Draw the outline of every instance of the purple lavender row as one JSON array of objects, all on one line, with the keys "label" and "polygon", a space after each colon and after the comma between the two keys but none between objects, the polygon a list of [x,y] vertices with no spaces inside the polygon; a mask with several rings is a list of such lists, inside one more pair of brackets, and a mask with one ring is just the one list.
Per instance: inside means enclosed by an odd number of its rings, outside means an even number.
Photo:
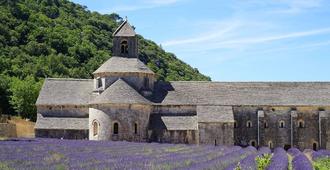
[{"label": "purple lavender row", "polygon": [[302,153],[299,149],[295,148],[290,148],[288,151],[288,152],[293,158],[292,162],[292,166],[293,170],[313,170],[313,167],[311,163],[304,153]]},{"label": "purple lavender row", "polygon": [[288,156],[286,152],[283,148],[275,148],[273,156],[272,156],[270,165],[267,168],[267,170],[287,170],[288,168]]},{"label": "purple lavender row", "polygon": [[305,154],[300,154],[296,156],[295,156],[292,161],[293,169],[294,170],[313,170],[313,167],[311,163],[308,158],[307,158]]},{"label": "purple lavender row", "polygon": [[[257,168],[256,158],[260,156],[262,157],[263,155],[267,154],[271,154],[271,150],[267,147],[261,147],[256,154],[253,154],[248,156],[239,162],[239,164],[240,168],[244,170],[246,169],[251,170],[256,170]],[[227,166],[226,170],[233,170],[234,165],[232,165],[228,167]],[[237,167],[238,165],[234,166]]]},{"label": "purple lavender row", "polygon": [[322,158],[330,158],[330,150],[320,150],[312,153],[312,159],[315,160]]}]

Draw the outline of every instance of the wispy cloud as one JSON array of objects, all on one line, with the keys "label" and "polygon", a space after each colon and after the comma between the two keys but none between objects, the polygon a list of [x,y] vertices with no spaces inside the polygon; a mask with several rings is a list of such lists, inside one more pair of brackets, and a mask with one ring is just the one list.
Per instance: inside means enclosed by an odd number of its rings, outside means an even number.
[{"label": "wispy cloud", "polygon": [[275,41],[280,41],[288,39],[296,39],[304,37],[325,34],[330,34],[330,27],[312,30],[304,31],[300,31],[278,34],[260,36],[253,34],[246,37],[242,37],[239,33],[245,26],[240,23],[235,25],[229,26],[225,28],[220,31],[216,30],[213,32],[208,32],[196,37],[191,37],[191,38],[171,40],[163,42],[162,45],[166,47],[178,46],[185,51],[200,51],[220,49],[227,48],[235,49],[239,49],[244,47],[248,47],[253,45],[269,43]]},{"label": "wispy cloud", "polygon": [[297,13],[302,12],[302,11],[311,9],[321,7],[323,2],[323,0],[283,0],[277,1],[273,0],[273,3],[281,3],[285,5],[286,5],[287,8],[285,9],[277,10],[274,12],[281,13]]}]

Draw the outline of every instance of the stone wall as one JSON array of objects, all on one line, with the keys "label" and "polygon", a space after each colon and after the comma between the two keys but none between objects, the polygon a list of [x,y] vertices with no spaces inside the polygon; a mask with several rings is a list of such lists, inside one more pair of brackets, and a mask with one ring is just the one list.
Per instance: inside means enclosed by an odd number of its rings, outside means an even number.
[{"label": "stone wall", "polygon": [[[256,144],[257,140],[257,113],[258,107],[233,107],[234,117],[234,118],[236,122],[236,128],[234,128],[234,140],[236,145],[241,145],[245,146],[248,145],[253,142]],[[247,128],[247,124],[249,120],[251,122],[251,126]]]},{"label": "stone wall", "polygon": [[[155,79],[153,74],[135,73],[113,73],[109,76],[110,75],[106,75],[104,82],[105,84],[104,88],[106,89],[110,86],[116,81],[120,78],[121,78],[131,86],[138,91],[142,90],[142,89],[146,90],[145,89],[153,90],[154,86]],[[148,87],[145,86],[145,79],[148,79]]]},{"label": "stone wall", "polygon": [[[99,124],[99,129],[98,134],[94,136],[92,130],[90,130],[89,139],[94,140],[115,140],[138,141],[147,141],[148,139],[147,132],[149,116],[150,116],[151,107],[147,105],[115,105],[111,104],[113,105],[109,105],[95,106],[94,108],[90,108],[89,125],[90,129],[93,129],[92,125],[93,121],[97,121]],[[114,123],[118,123],[119,127],[118,128],[118,134],[114,134]],[[137,132],[135,135],[135,126],[134,128],[136,122],[137,126]]]},{"label": "stone wall", "polygon": [[163,130],[157,129],[159,130],[149,130],[148,133],[149,142],[169,143],[175,143],[194,144],[198,144],[198,130],[171,130],[171,131],[163,129]]},{"label": "stone wall", "polygon": [[198,123],[199,135],[199,143],[202,144],[225,145],[233,145],[234,143],[234,124],[232,123],[222,123],[218,122],[216,123]]},{"label": "stone wall", "polygon": [[[114,37],[113,40],[113,56],[133,57],[137,57],[138,55],[138,45],[137,38],[135,37]],[[124,39],[125,40],[128,42],[128,54],[125,54],[121,53],[121,43]]]},{"label": "stone wall", "polygon": [[41,138],[45,137],[49,138],[68,139],[88,139],[88,134],[89,134],[88,130],[76,130],[58,129],[35,129],[35,136]]},{"label": "stone wall", "polygon": [[[269,146],[273,148],[278,147],[286,147],[284,148],[296,147],[302,150],[305,149],[322,149],[329,148],[330,131],[329,128],[329,111],[323,111],[324,116],[319,120],[319,117],[322,112],[319,107],[274,107],[266,106],[262,107],[244,106],[236,106],[234,109],[234,116],[236,123],[236,128],[234,128],[234,132],[235,144],[240,145],[250,145],[254,144],[260,146]],[[247,126],[249,120],[252,124],[250,128]],[[259,118],[259,123],[258,120],[258,112],[263,114]],[[319,127],[319,121],[321,121],[321,130]],[[321,135],[321,147],[319,145]],[[283,123],[283,127],[281,127],[281,122]]]},{"label": "stone wall", "polygon": [[88,117],[89,112],[88,107],[89,106],[38,106],[37,109],[37,113],[39,113],[46,117]]},{"label": "stone wall", "polygon": [[16,130],[16,126],[15,124],[7,123],[0,123],[0,137],[17,137]]}]

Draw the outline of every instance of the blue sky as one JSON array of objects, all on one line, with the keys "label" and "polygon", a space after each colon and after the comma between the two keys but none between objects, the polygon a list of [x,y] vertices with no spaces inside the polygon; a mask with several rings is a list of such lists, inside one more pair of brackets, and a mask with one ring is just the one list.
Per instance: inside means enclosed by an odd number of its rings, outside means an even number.
[{"label": "blue sky", "polygon": [[104,14],[116,12],[123,17],[127,16],[130,23],[136,27],[136,32],[162,46],[166,51],[175,53],[177,57],[209,76],[215,81],[330,81],[330,0],[202,0],[85,0],[72,0],[86,6],[92,11],[97,11]]}]

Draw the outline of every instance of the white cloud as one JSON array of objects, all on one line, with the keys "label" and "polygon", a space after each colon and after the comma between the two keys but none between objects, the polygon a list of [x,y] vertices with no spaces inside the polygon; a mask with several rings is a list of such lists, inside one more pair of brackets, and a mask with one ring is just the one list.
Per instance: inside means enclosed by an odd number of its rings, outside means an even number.
[{"label": "white cloud", "polygon": [[253,26],[246,23],[240,22],[236,22],[231,25],[229,24],[225,27],[221,27],[212,31],[208,31],[204,33],[199,36],[192,37],[184,39],[177,39],[166,41],[161,44],[165,47],[179,48],[181,51],[190,52],[211,50],[224,49],[232,49],[239,50],[250,47],[254,45],[261,45],[272,42],[276,41],[280,41],[288,39],[296,39],[304,37],[325,34],[330,34],[330,27],[305,31],[299,31],[287,33],[281,33],[269,35],[260,35],[263,33],[251,33],[247,32],[248,34],[246,37],[241,34],[246,30],[253,28]]}]

